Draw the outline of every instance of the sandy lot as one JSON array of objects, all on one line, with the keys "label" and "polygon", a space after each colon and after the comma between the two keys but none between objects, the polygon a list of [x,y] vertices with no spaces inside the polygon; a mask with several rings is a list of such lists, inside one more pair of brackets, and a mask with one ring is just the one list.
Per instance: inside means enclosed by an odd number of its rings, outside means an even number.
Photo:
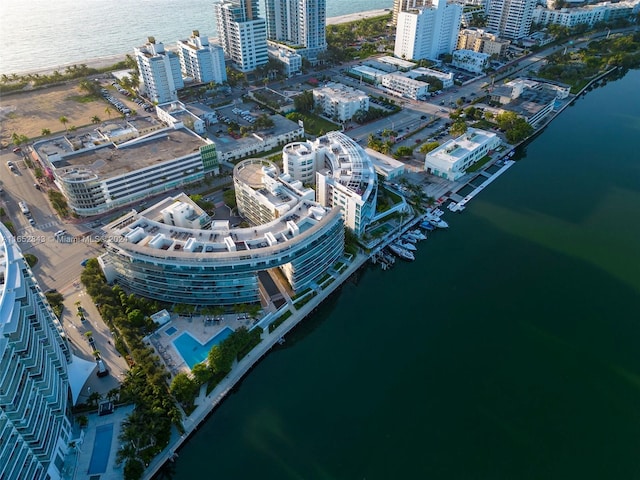
[{"label": "sandy lot", "polygon": [[[0,101],[0,141],[11,143],[11,137],[14,132],[21,135],[26,135],[29,139],[34,139],[42,135],[42,129],[49,129],[52,135],[58,132],[64,132],[66,127],[58,120],[62,115],[68,119],[67,128],[73,126],[80,127],[92,124],[91,119],[95,116],[107,121],[108,116],[105,110],[109,104],[101,98],[93,101],[82,103],[72,97],[81,97],[85,94],[74,83],[35,91],[9,95],[3,95]],[[112,107],[111,117],[115,117],[118,112]]]}]

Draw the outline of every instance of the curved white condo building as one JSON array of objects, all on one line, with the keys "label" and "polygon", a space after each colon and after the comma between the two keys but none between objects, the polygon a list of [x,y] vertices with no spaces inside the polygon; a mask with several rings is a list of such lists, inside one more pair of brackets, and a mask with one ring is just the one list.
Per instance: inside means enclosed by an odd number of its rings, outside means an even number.
[{"label": "curved white condo building", "polygon": [[10,232],[0,222],[0,478],[4,480],[31,479],[60,479],[71,431],[69,411],[71,404],[67,365],[71,360],[70,352],[58,320],[48,304]]},{"label": "curved white condo building", "polygon": [[304,183],[316,182],[316,200],[324,206],[340,208],[346,225],[359,237],[375,216],[377,197],[377,176],[373,163],[363,148],[345,134],[335,131],[321,136],[312,142],[296,142],[286,145],[283,150],[283,163],[285,173]]},{"label": "curved white condo building", "polygon": [[168,302],[201,305],[228,305],[260,301],[259,273],[275,268],[279,268],[294,292],[304,289],[320,278],[342,255],[344,250],[344,227],[339,209],[323,207],[313,200],[314,192],[286,174],[281,174],[274,164],[266,160],[250,159],[239,163],[233,171],[239,212],[252,225],[244,228],[232,228],[228,221],[212,221],[193,201],[183,194],[162,201],[142,212],[133,211],[104,227],[108,239],[106,253],[99,259],[108,281],[117,282],[131,292]]}]

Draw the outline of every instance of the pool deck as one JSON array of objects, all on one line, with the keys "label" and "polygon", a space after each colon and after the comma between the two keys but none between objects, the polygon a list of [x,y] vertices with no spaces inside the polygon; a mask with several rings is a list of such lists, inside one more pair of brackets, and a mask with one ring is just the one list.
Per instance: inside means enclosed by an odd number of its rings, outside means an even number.
[{"label": "pool deck", "polygon": [[113,424],[113,435],[110,447],[110,451],[105,473],[95,474],[100,476],[100,480],[121,480],[123,477],[123,466],[116,466],[116,457],[119,446],[118,436],[120,432],[120,426],[125,419],[134,409],[133,404],[121,407],[116,407],[113,413],[108,415],[100,416],[97,413],[87,414],[88,424],[83,433],[78,432],[78,436],[74,439],[77,445],[76,450],[71,452],[71,459],[75,465],[75,469],[65,458],[65,468],[63,478],[68,479],[82,479],[89,478],[88,472],[92,456],[96,436],[97,428],[104,425]]},{"label": "pool deck", "polygon": [[[228,314],[216,316],[203,316],[195,315],[191,317],[172,314],[171,321],[149,336],[145,340],[156,352],[163,361],[173,377],[179,372],[190,373],[189,367],[172,342],[186,331],[203,345],[226,327],[230,327],[234,331],[243,326],[249,329],[253,324],[253,320],[245,318],[245,314]],[[170,334],[165,333],[172,328],[176,329]]]}]

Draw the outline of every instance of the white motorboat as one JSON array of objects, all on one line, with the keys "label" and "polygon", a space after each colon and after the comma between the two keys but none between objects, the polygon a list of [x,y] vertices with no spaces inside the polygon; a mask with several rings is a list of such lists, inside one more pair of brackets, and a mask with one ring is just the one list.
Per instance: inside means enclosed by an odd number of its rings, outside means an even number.
[{"label": "white motorboat", "polygon": [[434,225],[439,228],[448,228],[449,226],[447,222],[443,220],[438,216],[433,214],[428,214],[427,216],[427,220]]},{"label": "white motorboat", "polygon": [[389,244],[389,249],[396,255],[401,258],[405,260],[411,261],[415,260],[415,257],[411,251],[405,249],[393,244],[391,244],[390,246]]},{"label": "white motorboat", "polygon": [[409,234],[407,233],[406,233],[400,238],[404,241],[410,243],[417,243],[417,239]]},{"label": "white motorboat", "polygon": [[411,251],[415,251],[417,250],[416,246],[411,243],[402,241],[403,240],[399,240],[394,244],[396,245],[407,250]]},{"label": "white motorboat", "polygon": [[427,236],[422,233],[419,229],[413,229],[415,230],[411,230],[409,233],[419,241],[426,240],[427,238]]}]

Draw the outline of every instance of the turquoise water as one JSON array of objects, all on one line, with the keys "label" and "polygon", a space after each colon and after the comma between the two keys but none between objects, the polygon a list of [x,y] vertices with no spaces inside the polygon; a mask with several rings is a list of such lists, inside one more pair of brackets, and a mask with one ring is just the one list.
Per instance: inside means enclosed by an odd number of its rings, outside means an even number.
[{"label": "turquoise water", "polygon": [[640,135],[640,71],[633,71],[580,99],[515,156],[518,162],[458,214],[444,214],[451,227],[420,243],[415,263],[399,262],[388,272],[369,266],[287,337],[285,344],[268,354],[179,452],[173,479],[190,480],[215,464],[216,478],[305,479],[356,479],[591,480],[640,478],[640,221],[640,157],[636,143]]},{"label": "turquoise water", "polygon": [[97,427],[89,468],[87,473],[90,475],[102,473],[106,472],[109,459],[114,427],[112,422],[111,424],[103,425]]},{"label": "turquoise water", "polygon": [[177,328],[172,326],[173,327],[168,328],[165,332],[165,334],[170,336],[174,334],[177,330]]},{"label": "turquoise water", "polygon": [[230,327],[226,327],[213,337],[206,343],[202,344],[187,332],[185,332],[178,337],[172,342],[191,370],[196,364],[203,362],[206,358],[211,348],[215,345],[217,345],[230,336],[233,331]]}]

